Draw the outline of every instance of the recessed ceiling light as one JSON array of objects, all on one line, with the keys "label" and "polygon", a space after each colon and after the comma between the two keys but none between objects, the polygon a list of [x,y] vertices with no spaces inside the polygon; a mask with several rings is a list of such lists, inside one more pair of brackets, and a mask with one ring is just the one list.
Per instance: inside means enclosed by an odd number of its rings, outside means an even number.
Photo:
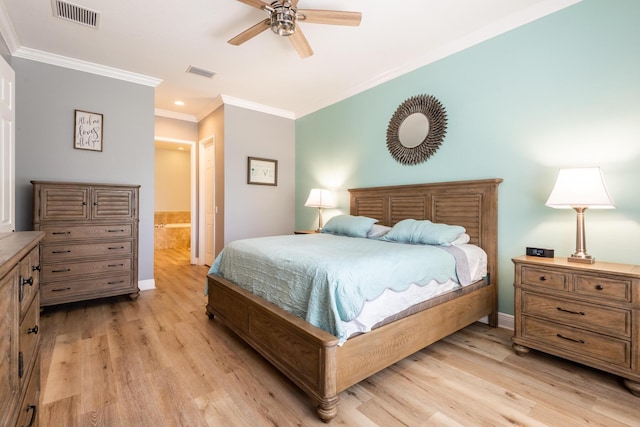
[{"label": "recessed ceiling light", "polygon": [[178,101],[180,100],[174,102],[174,104],[178,106],[183,106],[185,105],[183,101]]}]

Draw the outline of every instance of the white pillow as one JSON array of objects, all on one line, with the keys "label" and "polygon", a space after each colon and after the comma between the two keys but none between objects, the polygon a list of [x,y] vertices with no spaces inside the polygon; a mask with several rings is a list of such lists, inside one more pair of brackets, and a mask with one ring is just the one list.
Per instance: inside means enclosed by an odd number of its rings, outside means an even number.
[{"label": "white pillow", "polygon": [[455,240],[450,243],[450,245],[459,245],[468,243],[470,241],[470,237],[469,235],[465,233],[461,233]]},{"label": "white pillow", "polygon": [[378,239],[385,235],[387,232],[391,230],[391,227],[386,226],[379,224],[374,224],[369,232],[368,232],[366,237],[370,239]]}]

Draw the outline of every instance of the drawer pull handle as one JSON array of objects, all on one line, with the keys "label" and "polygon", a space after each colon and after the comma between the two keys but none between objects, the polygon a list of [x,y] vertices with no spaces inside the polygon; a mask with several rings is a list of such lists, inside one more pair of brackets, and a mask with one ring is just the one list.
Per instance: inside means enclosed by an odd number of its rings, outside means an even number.
[{"label": "drawer pull handle", "polygon": [[52,292],[59,292],[71,290],[70,286],[65,288],[56,288],[52,289]]},{"label": "drawer pull handle", "polygon": [[571,314],[576,314],[584,316],[585,314],[584,312],[580,312],[564,309],[560,307],[557,307],[557,310],[563,312]]},{"label": "drawer pull handle", "polygon": [[121,247],[111,247],[107,248],[110,250],[118,250],[125,249],[125,247],[123,246],[119,246]]},{"label": "drawer pull handle", "polygon": [[27,334],[29,334],[33,333],[37,335],[39,330],[38,325],[36,325],[32,328],[28,328],[27,330]]},{"label": "drawer pull handle", "polygon": [[40,265],[36,265],[38,266],[32,266],[32,271],[39,271],[41,270]]},{"label": "drawer pull handle", "polygon": [[58,251],[52,251],[53,255],[54,254],[71,253],[71,250],[62,250]]},{"label": "drawer pull handle", "polygon": [[605,288],[601,285],[599,284],[595,286],[595,289],[598,290],[602,290]]},{"label": "drawer pull handle", "polygon": [[18,374],[19,378],[22,378],[24,374],[24,357],[22,352],[19,352],[18,357]]},{"label": "drawer pull handle", "polygon": [[52,232],[53,235],[68,235],[72,233],[69,231],[64,231],[62,232]]},{"label": "drawer pull handle", "polygon": [[112,281],[106,283],[110,285],[125,283],[124,282],[124,280],[120,280],[118,281]]},{"label": "drawer pull handle", "polygon": [[109,233],[113,233],[120,232],[120,233],[126,231],[123,229],[113,229],[107,230]]},{"label": "drawer pull handle", "polygon": [[72,270],[69,268],[65,268],[67,269],[53,270],[52,269],[52,273],[57,273],[68,272]]},{"label": "drawer pull handle", "polygon": [[21,284],[22,286],[27,285],[32,286],[33,284],[33,277],[31,277],[27,279],[21,278]]},{"label": "drawer pull handle", "polygon": [[107,266],[109,267],[121,267],[125,265],[122,263],[120,264],[111,264]]},{"label": "drawer pull handle", "polygon": [[580,340],[575,339],[567,337],[564,336],[558,333],[557,336],[558,337],[563,339],[566,340],[577,343],[581,344],[585,344],[585,341],[580,339]]},{"label": "drawer pull handle", "polygon": [[539,280],[544,282],[545,281],[548,279],[544,276],[540,276]]},{"label": "drawer pull handle", "polygon": [[32,405],[27,405],[26,409],[27,413],[28,411],[32,411],[31,417],[28,425],[27,426],[27,427],[31,427],[34,425],[36,418],[37,411],[37,407],[38,406],[30,404]]}]

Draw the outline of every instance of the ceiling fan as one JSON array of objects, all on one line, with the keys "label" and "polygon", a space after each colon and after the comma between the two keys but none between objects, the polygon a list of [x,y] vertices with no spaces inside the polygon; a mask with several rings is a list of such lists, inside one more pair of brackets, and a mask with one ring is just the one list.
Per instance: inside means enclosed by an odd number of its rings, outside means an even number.
[{"label": "ceiling fan", "polygon": [[251,27],[228,41],[232,45],[239,45],[247,41],[270,28],[276,34],[288,37],[301,58],[312,56],[313,52],[306,38],[296,23],[300,22],[352,26],[358,26],[361,21],[362,13],[355,12],[331,10],[297,9],[298,0],[278,0],[268,3],[261,0],[237,0],[248,5],[265,11],[269,14],[268,18]]}]

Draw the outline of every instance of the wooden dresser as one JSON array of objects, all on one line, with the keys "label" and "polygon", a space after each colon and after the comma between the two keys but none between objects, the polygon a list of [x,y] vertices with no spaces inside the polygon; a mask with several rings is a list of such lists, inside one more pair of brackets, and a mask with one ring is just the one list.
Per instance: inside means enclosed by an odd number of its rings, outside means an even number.
[{"label": "wooden dresser", "polygon": [[523,355],[532,348],[600,369],[623,377],[625,384],[634,395],[640,396],[640,266],[602,262],[584,264],[568,262],[566,258],[545,258],[522,256],[513,259],[515,266],[515,333],[513,339],[513,347],[517,354]]},{"label": "wooden dresser", "polygon": [[40,386],[39,336],[39,250],[38,243],[43,236],[42,232],[19,232],[15,233],[0,233],[0,426],[36,426],[38,422],[38,406]]},{"label": "wooden dresser", "polygon": [[44,231],[45,235],[40,244],[41,284],[41,306],[126,294],[133,298],[138,297],[138,254],[139,186],[86,183],[32,181],[33,187],[33,229]]}]

